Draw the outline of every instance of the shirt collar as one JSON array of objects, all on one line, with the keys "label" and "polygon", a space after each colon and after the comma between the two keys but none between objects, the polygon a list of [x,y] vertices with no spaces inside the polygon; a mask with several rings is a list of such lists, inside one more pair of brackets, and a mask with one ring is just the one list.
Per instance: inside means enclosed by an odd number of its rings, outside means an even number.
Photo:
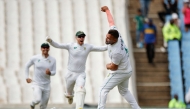
[{"label": "shirt collar", "polygon": [[117,41],[117,42],[111,45],[110,43],[111,48],[112,47],[117,46],[119,42],[119,37]]},{"label": "shirt collar", "polygon": [[79,45],[76,41],[75,45],[81,47],[85,44],[81,45]]},{"label": "shirt collar", "polygon": [[49,56],[46,58],[41,54],[42,59],[48,60],[50,56]]}]

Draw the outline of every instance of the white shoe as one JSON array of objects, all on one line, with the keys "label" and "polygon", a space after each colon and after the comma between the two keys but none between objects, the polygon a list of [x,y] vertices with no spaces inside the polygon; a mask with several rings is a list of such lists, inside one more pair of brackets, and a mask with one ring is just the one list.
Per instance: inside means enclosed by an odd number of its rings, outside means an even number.
[{"label": "white shoe", "polygon": [[73,97],[75,96],[71,95],[67,95],[65,92],[65,96],[68,100],[68,103],[71,104],[73,103]]}]

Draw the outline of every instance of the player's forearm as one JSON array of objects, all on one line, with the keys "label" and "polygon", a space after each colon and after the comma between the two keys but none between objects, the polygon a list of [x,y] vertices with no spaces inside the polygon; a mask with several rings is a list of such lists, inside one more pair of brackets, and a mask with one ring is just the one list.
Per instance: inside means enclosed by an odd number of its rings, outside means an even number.
[{"label": "player's forearm", "polygon": [[108,19],[109,26],[111,26],[115,25],[114,22],[114,20],[110,12],[110,10],[106,10],[107,19]]},{"label": "player's forearm", "polygon": [[53,40],[50,42],[50,46],[51,45],[56,48],[61,48],[60,45],[60,43],[59,45],[56,41],[55,43]]},{"label": "player's forearm", "polygon": [[68,45],[66,44],[60,44],[52,40],[52,42],[50,42],[50,46],[51,45],[56,48],[67,49],[68,49]]}]

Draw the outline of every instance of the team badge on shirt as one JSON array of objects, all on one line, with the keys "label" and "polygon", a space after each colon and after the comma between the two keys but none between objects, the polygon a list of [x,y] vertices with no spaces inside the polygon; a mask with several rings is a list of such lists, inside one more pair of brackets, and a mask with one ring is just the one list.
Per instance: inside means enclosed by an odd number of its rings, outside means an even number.
[{"label": "team badge on shirt", "polygon": [[37,61],[40,62],[40,59]]},{"label": "team badge on shirt", "polygon": [[86,47],[84,47],[84,50],[86,50]]},{"label": "team badge on shirt", "polygon": [[47,61],[50,63],[51,63],[51,60],[48,59]]},{"label": "team badge on shirt", "polygon": [[77,47],[74,47],[75,50]]}]

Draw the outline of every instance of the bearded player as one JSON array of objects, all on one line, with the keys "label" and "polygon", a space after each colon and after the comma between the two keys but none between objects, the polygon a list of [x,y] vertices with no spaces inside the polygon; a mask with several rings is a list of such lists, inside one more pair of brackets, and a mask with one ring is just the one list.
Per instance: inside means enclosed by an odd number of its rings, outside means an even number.
[{"label": "bearded player", "polygon": [[103,82],[100,89],[99,96],[98,109],[104,109],[105,107],[107,96],[107,95],[111,89],[112,90],[115,86],[117,86],[120,94],[126,99],[133,109],[140,109],[140,108],[135,99],[128,89],[128,81],[132,74],[132,68],[130,63],[128,50],[123,40],[116,27],[112,16],[107,6],[105,6],[101,8],[101,11],[106,13],[110,28],[106,36],[106,43],[108,46],[108,53],[111,60],[111,62],[106,65],[107,70],[110,70],[110,72]]}]

